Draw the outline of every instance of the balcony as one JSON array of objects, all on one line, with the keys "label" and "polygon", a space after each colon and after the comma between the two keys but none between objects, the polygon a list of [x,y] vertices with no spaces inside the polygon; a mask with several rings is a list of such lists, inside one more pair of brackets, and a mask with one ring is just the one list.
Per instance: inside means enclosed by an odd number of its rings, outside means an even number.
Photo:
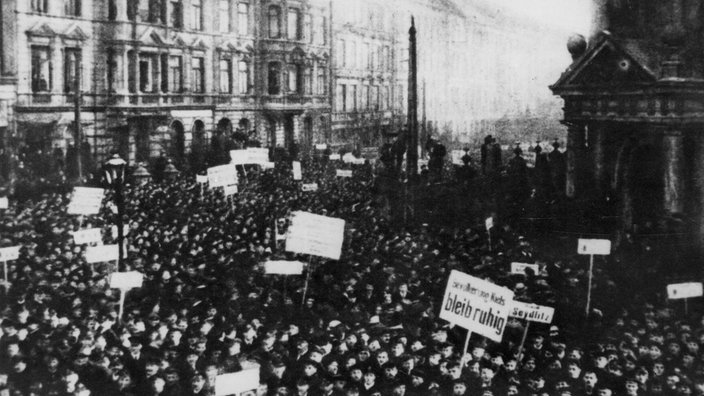
[{"label": "balcony", "polygon": [[[200,106],[204,107],[211,106],[219,102],[221,95],[209,94],[179,93],[158,93],[120,94],[114,93],[109,95],[105,94],[83,93],[81,97],[81,105],[85,107],[100,107],[104,106],[127,107],[137,106],[142,107],[194,106]],[[38,107],[45,108],[58,108],[71,107],[75,105],[75,96],[71,94],[43,92],[39,93],[28,93],[18,94],[18,100],[17,104],[19,107],[32,108]]]},{"label": "balcony", "polygon": [[263,100],[264,106],[270,108],[289,108],[318,107],[326,105],[330,102],[328,96],[317,96],[293,94],[289,94],[287,95],[264,95]]}]

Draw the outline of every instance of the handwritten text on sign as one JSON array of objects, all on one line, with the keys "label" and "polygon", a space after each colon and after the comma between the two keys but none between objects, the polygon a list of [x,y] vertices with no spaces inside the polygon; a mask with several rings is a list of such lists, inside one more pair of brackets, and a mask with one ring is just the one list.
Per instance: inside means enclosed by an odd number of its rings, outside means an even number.
[{"label": "handwritten text on sign", "polygon": [[303,268],[303,263],[299,261],[266,261],[265,264],[265,273],[268,274],[293,275],[298,275],[302,274]]},{"label": "handwritten text on sign", "polygon": [[79,244],[102,243],[102,236],[100,228],[92,228],[90,229],[86,229],[80,230],[73,232],[74,243]]},{"label": "handwritten text on sign", "polygon": [[698,282],[691,282],[687,283],[672,284],[668,285],[667,286],[668,299],[679,299],[686,298],[699,297],[703,295],[703,288],[702,283]]},{"label": "handwritten text on sign", "polygon": [[0,197],[0,209],[8,209],[9,205],[9,202],[7,197]]},{"label": "handwritten text on sign", "polygon": [[328,258],[336,260],[340,258],[344,234],[345,221],[341,219],[323,216],[301,211],[293,212],[286,242],[286,251],[297,253],[314,255]]},{"label": "handwritten text on sign", "polygon": [[86,259],[87,263],[94,263],[103,262],[114,261],[118,260],[119,255],[118,244],[113,244],[111,245],[88,246],[86,250]]},{"label": "handwritten text on sign", "polygon": [[207,170],[209,186],[211,188],[222,187],[231,185],[238,184],[237,171],[235,166],[229,164],[208,168]]},{"label": "handwritten text on sign", "polygon": [[533,273],[537,275],[539,272],[539,266],[536,264],[532,264],[516,262],[512,262],[511,265],[511,273],[514,274],[526,274],[526,269],[530,269],[534,272]]},{"label": "handwritten text on sign", "polygon": [[578,254],[587,255],[609,255],[611,250],[611,241],[602,239],[579,239],[578,244]]},{"label": "handwritten text on sign", "polygon": [[17,260],[19,257],[20,246],[13,246],[15,247],[0,248],[0,262],[4,262],[8,261]]},{"label": "handwritten text on sign", "polygon": [[293,173],[293,180],[301,180],[302,178],[302,174],[301,163],[298,161],[293,161],[292,165]]},{"label": "handwritten text on sign", "polygon": [[536,322],[549,324],[552,322],[554,314],[554,308],[535,304],[531,304],[518,301],[513,301],[513,308],[509,316]]},{"label": "handwritten text on sign", "polygon": [[100,188],[75,187],[73,193],[71,201],[68,206],[67,211],[68,214],[86,215],[98,214],[99,212],[104,194],[104,189]]},{"label": "handwritten text on sign", "polygon": [[139,288],[142,286],[143,280],[143,274],[134,270],[129,272],[115,272],[110,275],[110,287],[120,289],[127,290],[125,289]]},{"label": "handwritten text on sign", "polygon": [[352,177],[352,170],[336,170],[336,176],[339,177]]},{"label": "handwritten text on sign", "polygon": [[441,307],[440,318],[482,335],[495,341],[500,342],[506,325],[508,314],[513,307],[512,303],[514,294],[511,290],[461,272],[453,270],[450,275]]},{"label": "handwritten text on sign", "polygon": [[317,191],[318,189],[318,184],[316,183],[312,183],[308,184],[303,184],[302,187],[302,191],[306,192],[313,191]]}]

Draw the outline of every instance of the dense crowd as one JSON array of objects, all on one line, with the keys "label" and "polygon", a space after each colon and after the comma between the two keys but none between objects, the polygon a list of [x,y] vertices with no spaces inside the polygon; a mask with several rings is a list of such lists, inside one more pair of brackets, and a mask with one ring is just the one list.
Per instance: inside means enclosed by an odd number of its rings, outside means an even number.
[{"label": "dense crowd", "polygon": [[[318,182],[319,190],[303,192],[284,162],[272,170],[242,169],[239,193],[225,198],[221,189],[210,189],[185,176],[173,181],[128,186],[126,192],[127,255],[124,269],[143,272],[144,286],[127,292],[123,318],[118,317],[119,291],[108,288],[107,275],[117,269],[114,263],[87,264],[83,246],[75,245],[70,232],[83,228],[102,227],[106,244],[115,242],[109,232],[117,214],[106,204],[99,215],[84,217],[66,215],[69,194],[46,194],[38,201],[12,202],[0,223],[1,246],[22,245],[20,260],[8,262],[9,278],[1,298],[0,395],[213,395],[216,376],[258,366],[261,384],[255,395],[481,395],[704,395],[704,322],[695,316],[684,317],[662,300],[612,274],[606,258],[596,258],[592,311],[585,317],[587,271],[585,257],[535,249],[534,242],[497,218],[489,243],[483,217],[475,219],[472,227],[456,228],[424,224],[394,227],[374,191],[371,166],[353,166],[353,178],[335,178],[339,162],[304,162],[302,182]],[[437,318],[448,274],[453,268],[513,289],[517,299],[557,308],[553,325],[531,324],[524,350],[519,351],[526,322],[510,319],[501,344],[473,335],[466,355],[462,349],[466,331]],[[288,254],[277,236],[286,231],[286,218],[296,209],[347,220],[343,253],[340,261]],[[304,302],[305,276],[265,275],[262,263],[271,259],[296,259],[306,262],[311,276]],[[540,273],[510,274],[511,261],[539,263]]]}]

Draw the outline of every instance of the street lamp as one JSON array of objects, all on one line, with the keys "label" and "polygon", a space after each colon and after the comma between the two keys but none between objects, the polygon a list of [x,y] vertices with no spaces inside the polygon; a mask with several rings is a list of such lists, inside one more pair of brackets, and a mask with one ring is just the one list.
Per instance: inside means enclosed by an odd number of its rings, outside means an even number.
[{"label": "street lamp", "polygon": [[124,238],[123,221],[124,207],[123,188],[126,163],[118,154],[114,154],[103,166],[106,183],[114,188],[115,193],[114,200],[118,210],[116,223],[118,235],[118,272],[123,271],[124,245]]},{"label": "street lamp", "polygon": [[139,185],[143,185],[147,183],[150,179],[151,175],[146,168],[145,169],[144,163],[139,163],[137,167],[132,174],[132,176],[137,183]]},{"label": "street lamp", "polygon": [[168,159],[167,165],[166,166],[164,170],[165,179],[169,181],[172,181],[178,176],[179,172],[178,170],[173,163],[171,159]]}]

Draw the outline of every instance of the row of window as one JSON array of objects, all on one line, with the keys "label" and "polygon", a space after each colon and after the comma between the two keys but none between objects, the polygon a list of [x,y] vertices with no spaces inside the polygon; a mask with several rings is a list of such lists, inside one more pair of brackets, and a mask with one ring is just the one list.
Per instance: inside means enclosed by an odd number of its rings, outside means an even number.
[{"label": "row of window", "polygon": [[[82,5],[81,0],[63,0],[63,4],[64,14],[67,16],[81,16],[82,9]],[[31,0],[31,7],[32,11],[40,13],[48,13],[49,9],[49,0]],[[52,2],[55,1],[57,0],[52,0]]]},{"label": "row of window", "polygon": [[364,42],[362,46],[358,49],[357,42],[353,40],[338,39],[336,48],[337,60],[338,66],[353,68],[365,68],[369,70],[374,70],[378,69],[383,70],[392,68],[392,53],[388,45],[379,45],[367,42]]},{"label": "row of window", "polygon": [[[46,92],[51,91],[53,87],[52,72],[53,71],[49,47],[32,47],[31,58],[31,88],[33,92]],[[64,51],[63,68],[64,74],[64,84],[63,88],[64,92],[75,92],[77,87],[81,61],[81,49],[73,48],[66,48]]]},{"label": "row of window", "polygon": [[339,112],[352,112],[368,110],[372,110],[377,111],[391,109],[391,101],[392,97],[389,86],[346,84],[338,84],[336,88],[336,107]]}]

